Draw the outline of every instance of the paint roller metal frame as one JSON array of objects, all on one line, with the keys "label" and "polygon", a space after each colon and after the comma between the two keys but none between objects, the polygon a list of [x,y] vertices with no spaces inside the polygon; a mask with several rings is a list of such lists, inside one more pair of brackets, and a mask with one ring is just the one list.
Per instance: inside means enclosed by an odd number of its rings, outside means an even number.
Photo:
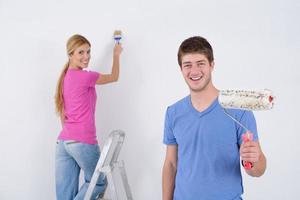
[{"label": "paint roller metal frame", "polygon": [[249,131],[249,129],[244,125],[232,116],[231,116],[225,108],[223,108],[225,114],[229,117],[239,125],[247,131]]},{"label": "paint roller metal frame", "polygon": [[116,130],[111,132],[108,139],[105,143],[99,160],[96,167],[90,183],[84,199],[85,200],[90,200],[94,189],[98,179],[102,172],[107,178],[109,191],[111,196],[111,200],[118,200],[118,191],[114,182],[113,176],[113,172],[116,167],[118,168],[121,177],[124,190],[126,197],[121,199],[128,200],[133,200],[132,194],[129,185],[128,180],[125,169],[125,165],[124,161],[118,161],[118,157],[124,141],[125,137],[125,133],[120,130]]}]

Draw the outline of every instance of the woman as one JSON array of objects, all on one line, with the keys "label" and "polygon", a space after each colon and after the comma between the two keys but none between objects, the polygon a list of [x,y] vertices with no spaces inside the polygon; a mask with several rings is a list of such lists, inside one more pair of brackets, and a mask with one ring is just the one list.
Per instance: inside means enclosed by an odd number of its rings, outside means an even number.
[{"label": "woman", "polygon": [[[90,56],[90,50],[91,46],[89,41],[84,37],[80,35],[74,35],[67,41],[67,52],[69,60],[65,65],[58,81],[57,89],[55,99],[57,113],[59,114],[62,124],[62,130],[59,135],[56,148],[56,192],[57,200],[79,200],[83,199],[100,155],[100,152],[96,136],[95,119],[96,91],[95,92],[95,84],[104,84],[117,81],[119,76],[119,60],[122,49],[121,44],[117,43],[114,48],[113,55],[113,62],[111,74],[100,74],[96,72],[82,70],[88,67]],[[107,184],[103,174],[99,179],[91,199],[96,199],[96,197],[103,195]],[[78,188],[79,182],[79,171],[83,169],[85,182],[80,189]]]}]

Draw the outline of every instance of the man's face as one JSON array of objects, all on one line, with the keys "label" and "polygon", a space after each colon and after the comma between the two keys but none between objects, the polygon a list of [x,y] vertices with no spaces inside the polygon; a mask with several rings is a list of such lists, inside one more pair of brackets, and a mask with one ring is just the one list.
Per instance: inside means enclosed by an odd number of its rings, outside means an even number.
[{"label": "man's face", "polygon": [[73,54],[69,56],[70,62],[70,66],[78,68],[84,68],[88,67],[89,62],[90,58],[90,46],[88,44],[84,44],[74,50]]},{"label": "man's face", "polygon": [[191,91],[194,92],[200,92],[204,90],[207,86],[207,85],[211,83],[211,73],[215,64],[212,62],[210,63],[205,55],[198,53],[190,53],[192,54],[187,54],[183,56],[182,57],[182,63],[181,68],[182,74]]}]

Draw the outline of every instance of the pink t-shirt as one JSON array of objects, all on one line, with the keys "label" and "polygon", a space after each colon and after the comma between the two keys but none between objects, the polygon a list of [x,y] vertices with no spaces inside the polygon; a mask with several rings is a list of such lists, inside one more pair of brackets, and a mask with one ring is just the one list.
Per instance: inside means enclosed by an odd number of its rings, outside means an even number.
[{"label": "pink t-shirt", "polygon": [[95,144],[97,143],[95,121],[95,113],[96,97],[95,85],[98,78],[100,74],[96,72],[86,71],[75,69],[68,69],[64,79],[63,88],[64,106],[65,120],[62,131],[60,133],[58,139],[63,140],[74,140],[82,142],[82,143]]}]

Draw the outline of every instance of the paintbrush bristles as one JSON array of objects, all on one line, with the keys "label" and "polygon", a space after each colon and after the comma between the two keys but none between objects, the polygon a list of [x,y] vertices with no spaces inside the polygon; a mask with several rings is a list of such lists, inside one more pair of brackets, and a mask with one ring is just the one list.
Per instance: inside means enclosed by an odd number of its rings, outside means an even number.
[{"label": "paintbrush bristles", "polygon": [[118,36],[117,35],[119,36],[122,35],[122,31],[120,30],[115,30],[114,32],[114,36]]}]

